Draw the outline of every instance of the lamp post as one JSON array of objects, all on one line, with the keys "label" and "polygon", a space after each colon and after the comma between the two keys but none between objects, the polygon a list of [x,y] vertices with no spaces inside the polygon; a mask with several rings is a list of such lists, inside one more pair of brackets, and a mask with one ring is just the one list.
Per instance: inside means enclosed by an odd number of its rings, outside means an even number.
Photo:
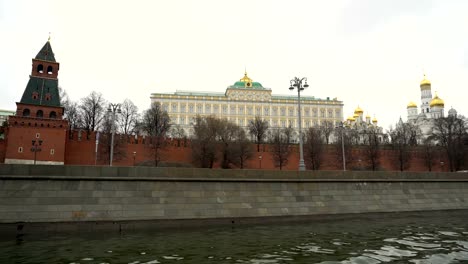
[{"label": "lamp post", "polygon": [[36,162],[37,152],[40,152],[41,150],[41,148],[43,141],[42,139],[34,139],[33,138],[32,143],[31,151],[34,152],[34,165],[36,165]]},{"label": "lamp post", "polygon": [[262,155],[259,155],[259,169],[261,169]]},{"label": "lamp post", "polygon": [[305,77],[301,78],[295,77],[291,80],[290,81],[290,85],[289,90],[293,91],[296,87],[298,94],[298,111],[299,133],[299,143],[300,157],[298,170],[301,171],[305,171],[305,166],[303,154],[303,147],[302,130],[301,109],[300,92],[302,91],[309,86],[307,83],[307,78]]},{"label": "lamp post", "polygon": [[134,150],[133,155],[133,166],[135,166],[136,150],[135,152]]},{"label": "lamp post", "polygon": [[342,151],[343,168],[343,171],[346,171],[346,159],[345,155],[344,140],[344,126],[343,122],[340,122],[341,135]]},{"label": "lamp post", "polygon": [[114,104],[110,103],[108,108],[107,110],[111,115],[111,144],[110,157],[110,161],[109,165],[112,166],[113,158],[114,143],[115,125],[114,127],[116,113],[120,114],[121,113],[120,104]]}]

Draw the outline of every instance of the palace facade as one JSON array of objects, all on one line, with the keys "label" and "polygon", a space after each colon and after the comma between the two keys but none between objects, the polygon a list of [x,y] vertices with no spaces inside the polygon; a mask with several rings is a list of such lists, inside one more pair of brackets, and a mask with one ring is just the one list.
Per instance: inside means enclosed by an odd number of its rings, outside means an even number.
[{"label": "palace facade", "polygon": [[[211,115],[231,121],[247,130],[249,122],[259,116],[268,122],[270,129],[285,127],[291,127],[297,130],[299,126],[298,115],[298,99],[297,92],[291,92],[291,95],[275,95],[270,88],[263,87],[259,82],[254,82],[245,72],[244,77],[226,88],[225,93],[186,91],[177,91],[173,93],[151,93],[151,102],[159,102],[168,113],[173,124],[180,125],[188,136],[193,134],[193,124],[197,115],[204,116]],[[343,119],[343,102],[333,98],[320,99],[313,96],[301,96],[302,126],[304,130],[312,127],[319,126],[328,120],[337,126]],[[299,135],[296,131],[295,136]]]}]

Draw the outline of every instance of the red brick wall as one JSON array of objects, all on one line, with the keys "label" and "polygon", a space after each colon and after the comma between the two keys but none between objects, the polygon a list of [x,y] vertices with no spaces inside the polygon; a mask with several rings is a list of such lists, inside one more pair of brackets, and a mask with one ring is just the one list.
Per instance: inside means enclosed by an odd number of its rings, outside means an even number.
[{"label": "red brick wall", "polygon": [[[72,165],[95,165],[95,134],[91,134],[88,140],[84,131],[80,140],[78,140],[78,133],[75,132],[72,139],[68,139],[66,145],[65,164]],[[152,151],[147,144],[143,144],[143,138],[139,136],[136,142],[132,137],[129,143],[125,144],[120,148],[121,156],[114,159],[113,165],[118,166],[133,166],[133,152],[136,152],[135,161],[137,165],[145,162],[149,163],[153,161]],[[169,163],[169,165],[183,165],[192,164],[192,160],[190,142],[179,141],[175,140],[168,140],[168,146],[160,152],[161,163]],[[253,156],[245,165],[245,169],[279,169],[274,166],[273,157],[268,149],[268,145],[262,146],[260,152],[257,152],[256,144],[252,144]],[[342,152],[337,153],[334,146],[328,145],[324,154],[320,170],[342,170],[342,162],[338,157]],[[351,162],[347,164],[347,170],[364,170],[371,167],[365,159],[361,148],[357,147],[352,153],[352,157],[348,157]],[[399,170],[399,168],[393,157],[395,153],[390,149],[382,149],[381,154],[379,169],[388,171]],[[409,167],[406,171],[427,171],[421,153],[415,150]],[[299,159],[298,145],[294,146],[286,166],[282,170],[297,170]],[[447,164],[441,167],[440,162],[443,158],[437,157],[434,161],[433,171],[447,170]],[[104,159],[98,157],[97,165],[108,165],[108,157]],[[98,151],[98,156],[103,154]],[[258,156],[262,156],[261,162]],[[214,166],[219,167],[219,163]]]}]

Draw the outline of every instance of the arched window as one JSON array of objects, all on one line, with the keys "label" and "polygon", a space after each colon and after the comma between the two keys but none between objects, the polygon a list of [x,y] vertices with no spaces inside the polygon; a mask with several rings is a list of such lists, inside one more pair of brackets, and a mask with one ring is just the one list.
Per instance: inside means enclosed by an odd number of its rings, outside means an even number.
[{"label": "arched window", "polygon": [[47,68],[47,72],[48,74],[52,74],[53,72],[53,67],[52,66],[48,66]]},{"label": "arched window", "polygon": [[30,110],[26,108],[26,109],[23,110],[23,116],[27,117],[30,116]]},{"label": "arched window", "polygon": [[43,116],[43,111],[42,110],[38,110],[36,113],[36,117],[38,118],[42,118]]},{"label": "arched window", "polygon": [[42,73],[43,73],[43,70],[44,68],[42,64],[39,64],[37,67],[37,72]]},{"label": "arched window", "polygon": [[49,118],[54,119],[58,116],[57,115],[55,111],[51,111],[49,115]]}]

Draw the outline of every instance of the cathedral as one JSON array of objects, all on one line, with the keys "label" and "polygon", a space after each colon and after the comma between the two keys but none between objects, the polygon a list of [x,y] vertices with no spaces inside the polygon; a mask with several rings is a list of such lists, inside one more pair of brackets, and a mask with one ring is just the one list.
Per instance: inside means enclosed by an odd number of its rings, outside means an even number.
[{"label": "cathedral", "polygon": [[[423,137],[425,138],[431,134],[433,125],[433,120],[439,118],[444,117],[444,102],[435,92],[435,96],[433,98],[432,95],[431,83],[424,74],[424,79],[420,82],[421,98],[420,110],[419,111],[416,103],[412,101],[407,105],[407,118],[408,122],[417,125],[421,130]],[[455,114],[455,109],[451,109],[448,114]]]}]

